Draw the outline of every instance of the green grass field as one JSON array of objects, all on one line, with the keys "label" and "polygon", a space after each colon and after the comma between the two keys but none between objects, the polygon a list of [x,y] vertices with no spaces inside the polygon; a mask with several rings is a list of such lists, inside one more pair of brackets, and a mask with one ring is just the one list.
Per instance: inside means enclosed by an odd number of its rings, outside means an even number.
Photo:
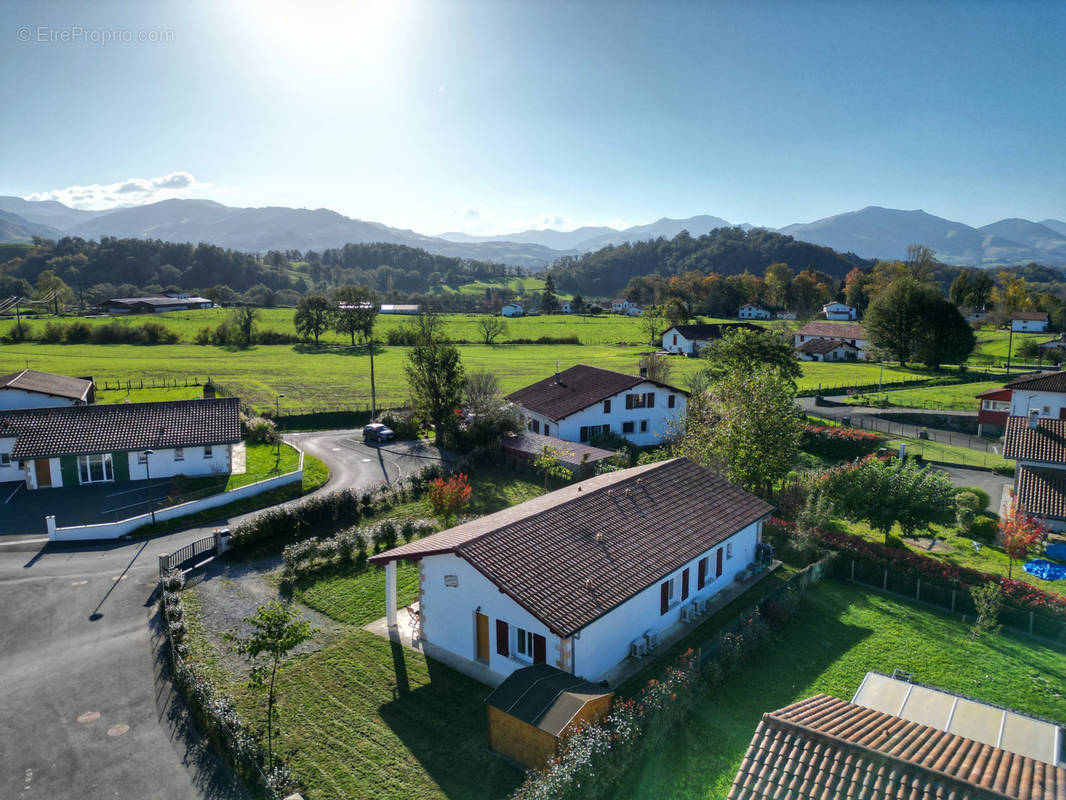
[{"label": "green grass field", "polygon": [[[970,364],[1001,364],[1006,361],[1009,345],[1013,340],[1013,348],[1015,352],[1024,341],[1031,340],[1042,343],[1054,337],[1054,333],[1014,333],[1012,341],[1010,331],[983,328],[975,332],[977,345],[969,360]],[[1012,363],[1022,363],[1020,359],[1013,357]]]},{"label": "green grass field", "polygon": [[762,714],[820,692],[850,700],[868,669],[891,673],[897,667],[913,673],[916,680],[1066,723],[1066,660],[1059,651],[1003,633],[972,642],[967,639],[968,626],[958,619],[844,585],[828,583],[811,590],[799,614],[755,658],[714,690],[689,722],[670,738],[670,745],[649,754],[623,798],[634,800],[682,799],[719,800],[725,797]]},{"label": "green grass field", "polygon": [[944,386],[919,387],[879,393],[875,392],[850,397],[847,401],[859,405],[875,405],[882,402],[899,407],[916,407],[932,409],[976,411],[979,405],[976,395],[982,392],[1002,387],[1007,380],[1006,376],[995,380]]}]

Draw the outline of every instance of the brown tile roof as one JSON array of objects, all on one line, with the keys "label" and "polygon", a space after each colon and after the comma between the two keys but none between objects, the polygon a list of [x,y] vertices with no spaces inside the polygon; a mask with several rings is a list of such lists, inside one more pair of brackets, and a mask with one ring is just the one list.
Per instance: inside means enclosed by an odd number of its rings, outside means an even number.
[{"label": "brown tile roof", "polygon": [[826,338],[847,339],[866,340],[866,334],[862,324],[855,323],[820,321],[813,321],[806,324],[796,331],[794,335],[799,335]]},{"label": "brown tile roof", "polygon": [[584,444],[566,441],[556,437],[526,432],[505,438],[499,444],[504,451],[527,456],[538,456],[545,446],[555,448],[559,454],[559,462],[571,467],[581,466],[587,454],[587,463],[594,463],[616,456],[616,452]]},{"label": "brown tile roof", "polygon": [[873,800],[1066,800],[1066,769],[858,705],[820,694],[763,716],[734,781],[728,800],[812,800],[826,798]]},{"label": "brown tile roof", "polygon": [[19,410],[0,412],[0,436],[17,436],[11,458],[20,459],[106,452],[234,443],[241,440],[238,397],[128,404],[90,405]]},{"label": "brown tile roof", "polygon": [[71,399],[77,401],[86,401],[93,386],[92,381],[83,379],[26,369],[21,371],[0,377],[0,390],[9,389],[15,389]]},{"label": "brown tile roof", "polygon": [[1060,469],[1036,468],[1023,466],[1018,469],[1017,490],[1016,496],[1019,507],[1029,514],[1040,517],[1066,519],[1066,470]]},{"label": "brown tile roof", "polygon": [[1047,321],[1049,317],[1047,312],[1014,312],[1011,317],[1012,320],[1027,321]]},{"label": "brown tile roof", "polygon": [[1004,438],[1003,457],[1017,460],[1066,464],[1066,420],[1062,419],[1039,418],[1037,428],[1029,428],[1029,418],[1020,416],[1012,416],[1008,418]]},{"label": "brown tile roof", "polygon": [[682,390],[632,375],[580,364],[510,394],[506,399],[536,413],[557,421],[626,390],[644,383],[651,383],[669,391],[685,394]]},{"label": "brown tile roof", "polygon": [[1011,389],[1066,393],[1066,371],[1054,371],[1019,377],[1007,383],[1004,387]]},{"label": "brown tile roof", "polygon": [[372,557],[371,562],[380,564],[399,559],[416,560],[427,555],[455,552],[558,635],[570,635],[675,570],[771,512],[773,507],[715,474],[684,459],[673,459],[601,475]]},{"label": "brown tile roof", "polygon": [[833,351],[840,347],[844,347],[849,348],[858,352],[856,348],[848,342],[844,342],[832,339],[812,339],[800,345],[798,349],[803,352],[815,354],[825,354]]},{"label": "brown tile roof", "polygon": [[717,339],[734,330],[744,330],[765,331],[769,329],[749,323],[708,323],[702,324],[676,325],[667,330],[664,336],[672,330],[675,330],[687,339],[703,341]]}]

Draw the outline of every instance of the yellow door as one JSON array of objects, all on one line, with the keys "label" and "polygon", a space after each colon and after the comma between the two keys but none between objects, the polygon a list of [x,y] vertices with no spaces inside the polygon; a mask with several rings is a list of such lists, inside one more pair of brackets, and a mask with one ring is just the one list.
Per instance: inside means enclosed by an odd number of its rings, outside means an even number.
[{"label": "yellow door", "polygon": [[49,459],[39,459],[35,461],[35,468],[37,488],[50,488],[52,485]]},{"label": "yellow door", "polygon": [[485,661],[489,661],[489,617],[476,611],[476,656],[478,660]]}]

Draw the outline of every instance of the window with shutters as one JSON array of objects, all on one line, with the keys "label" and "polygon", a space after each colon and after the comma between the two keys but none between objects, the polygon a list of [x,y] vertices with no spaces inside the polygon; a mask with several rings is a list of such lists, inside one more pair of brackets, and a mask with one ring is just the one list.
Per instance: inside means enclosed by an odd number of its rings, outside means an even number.
[{"label": "window with shutters", "polygon": [[709,557],[704,557],[698,562],[697,577],[697,591],[702,590],[707,583],[708,572],[709,568]]},{"label": "window with shutters", "polygon": [[676,404],[676,396],[672,394],[668,396],[668,408],[675,408]]},{"label": "window with shutters", "polygon": [[496,624],[497,654],[504,656],[509,656],[509,624],[505,621],[497,619]]},{"label": "window with shutters", "polygon": [[660,613],[665,614],[679,603],[678,595],[679,589],[679,579],[675,577],[667,580],[661,584],[660,589],[661,608]]},{"label": "window with shutters", "polygon": [[626,409],[629,410],[646,407],[647,398],[648,394],[639,393],[635,394],[626,394]]},{"label": "window with shutters", "polygon": [[545,423],[543,432],[545,436],[546,436],[550,435],[550,426],[546,423]]},{"label": "window with shutters", "polygon": [[534,653],[534,633],[521,628],[515,628],[515,657],[527,661],[532,661]]},{"label": "window with shutters", "polygon": [[689,582],[690,572],[689,568],[685,568],[682,573],[681,578],[681,600],[682,602],[688,598],[689,594]]},{"label": "window with shutters", "polygon": [[608,399],[603,401],[603,413],[608,415],[611,411],[611,401],[612,400]]},{"label": "window with shutters", "polygon": [[652,409],[655,405],[655,392],[648,392],[645,396],[646,400],[645,406]]},{"label": "window with shutters", "polygon": [[723,548],[718,548],[716,552],[716,562],[715,577],[718,578],[723,574]]},{"label": "window with shutters", "polygon": [[726,558],[729,559],[733,558],[733,543],[729,541],[726,545]]}]

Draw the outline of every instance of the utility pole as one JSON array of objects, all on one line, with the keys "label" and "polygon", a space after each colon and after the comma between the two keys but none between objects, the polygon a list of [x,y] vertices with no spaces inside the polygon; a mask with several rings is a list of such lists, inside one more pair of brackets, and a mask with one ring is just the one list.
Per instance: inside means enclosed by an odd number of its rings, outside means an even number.
[{"label": "utility pole", "polygon": [[371,395],[372,403],[372,410],[371,421],[376,420],[376,392],[375,383],[374,360],[374,344],[373,333],[369,336],[370,358]]},{"label": "utility pole", "polygon": [[1013,332],[1013,320],[1010,321],[1008,352],[1006,364],[1006,368],[1009,379],[1009,375],[1011,364],[1011,358],[1013,347],[1012,348]]},{"label": "utility pole", "polygon": [[15,305],[17,321],[17,334],[19,339],[22,340],[22,335],[20,309],[20,304],[22,299],[20,296],[16,301]]}]

